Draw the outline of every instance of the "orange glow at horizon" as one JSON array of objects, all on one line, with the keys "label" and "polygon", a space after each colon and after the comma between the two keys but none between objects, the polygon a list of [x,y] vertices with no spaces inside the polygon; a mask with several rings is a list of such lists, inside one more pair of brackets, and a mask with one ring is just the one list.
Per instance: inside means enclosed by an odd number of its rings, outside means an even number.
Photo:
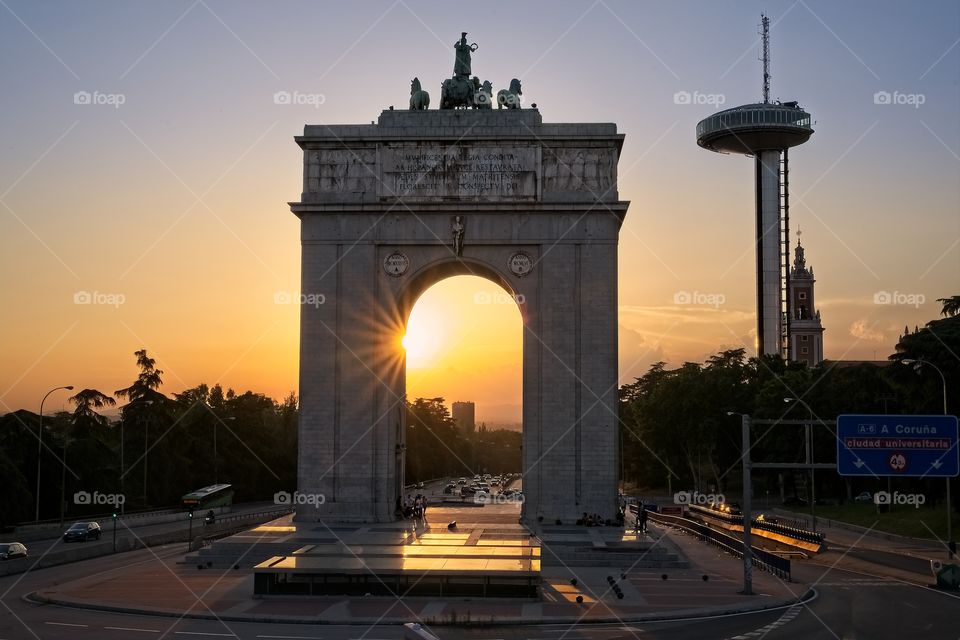
[{"label": "orange glow at horizon", "polygon": [[521,418],[522,386],[522,322],[520,312],[515,302],[501,287],[485,279],[471,276],[458,276],[443,280],[426,291],[415,304],[407,323],[407,330],[401,341],[407,356],[407,398],[411,401],[419,397],[443,397],[448,406],[455,401],[472,401],[476,403],[477,422],[519,423]]}]

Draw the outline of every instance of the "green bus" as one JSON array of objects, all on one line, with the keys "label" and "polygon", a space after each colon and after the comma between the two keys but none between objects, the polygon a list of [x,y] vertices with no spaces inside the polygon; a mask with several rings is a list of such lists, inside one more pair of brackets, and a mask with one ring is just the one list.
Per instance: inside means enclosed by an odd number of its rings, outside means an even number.
[{"label": "green bus", "polygon": [[187,494],[182,497],[182,507],[190,510],[207,509],[217,507],[230,506],[232,503],[234,492],[231,484],[215,484],[197,490]]}]

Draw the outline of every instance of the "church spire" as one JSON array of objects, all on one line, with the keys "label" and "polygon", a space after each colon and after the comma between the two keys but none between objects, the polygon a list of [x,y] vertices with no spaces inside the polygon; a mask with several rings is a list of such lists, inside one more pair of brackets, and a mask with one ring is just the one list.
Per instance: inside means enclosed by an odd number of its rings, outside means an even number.
[{"label": "church spire", "polygon": [[800,236],[802,235],[802,231],[798,227],[797,236],[797,244],[795,248],[795,256],[793,266],[792,275],[808,275],[805,259],[805,251],[801,243]]}]

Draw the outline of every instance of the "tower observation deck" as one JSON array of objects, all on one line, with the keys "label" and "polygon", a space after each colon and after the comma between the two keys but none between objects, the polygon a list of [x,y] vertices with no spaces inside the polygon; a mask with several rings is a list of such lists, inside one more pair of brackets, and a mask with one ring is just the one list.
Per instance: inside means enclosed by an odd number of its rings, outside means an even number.
[{"label": "tower observation deck", "polygon": [[720,153],[747,155],[755,158],[757,288],[757,331],[758,355],[778,353],[787,360],[792,359],[789,335],[791,317],[789,291],[790,265],[788,163],[788,148],[804,144],[812,136],[811,116],[795,102],[769,102],[769,19],[763,15],[764,101],[723,110],[700,121],[696,127],[697,142],[700,147]]},{"label": "tower observation deck", "polygon": [[774,103],[754,103],[731,108],[714,114],[700,121],[697,126],[697,142],[700,147],[717,152],[752,155],[765,150],[781,150],[802,144],[812,135],[811,116],[795,103],[778,104]]}]

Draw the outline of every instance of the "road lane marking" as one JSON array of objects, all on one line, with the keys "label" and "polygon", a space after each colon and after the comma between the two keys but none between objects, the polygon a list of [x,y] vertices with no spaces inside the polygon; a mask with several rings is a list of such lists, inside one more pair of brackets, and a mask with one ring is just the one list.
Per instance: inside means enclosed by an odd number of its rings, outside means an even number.
[{"label": "road lane marking", "polygon": [[174,634],[189,635],[206,636],[229,637],[239,637],[232,633],[223,633],[201,632],[179,631],[175,631]]},{"label": "road lane marking", "polygon": [[300,636],[278,635],[257,635],[256,638],[279,639],[304,640],[322,640],[322,637],[316,636]]},{"label": "road lane marking", "polygon": [[160,633],[159,630],[150,629],[134,628],[120,627],[106,626],[103,628],[110,630],[126,631],[139,632]]},{"label": "road lane marking", "polygon": [[86,628],[90,625],[82,624],[67,623],[57,622],[52,622],[48,621],[44,624],[60,626],[75,627]]}]

